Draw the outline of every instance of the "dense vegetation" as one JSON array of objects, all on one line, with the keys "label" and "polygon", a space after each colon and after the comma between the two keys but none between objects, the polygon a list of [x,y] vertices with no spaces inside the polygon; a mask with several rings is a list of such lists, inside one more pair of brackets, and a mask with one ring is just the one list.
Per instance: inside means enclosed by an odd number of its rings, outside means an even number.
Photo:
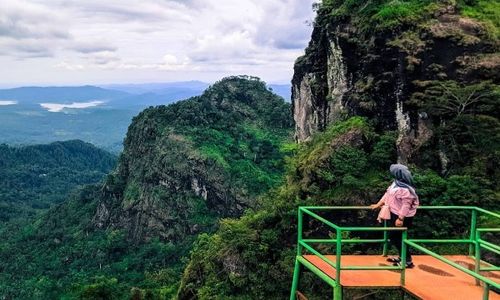
[{"label": "dense vegetation", "polygon": [[[398,159],[410,165],[415,175],[417,190],[423,205],[473,205],[498,210],[499,193],[500,128],[498,110],[500,106],[498,39],[498,1],[436,1],[430,0],[372,1],[326,0],[316,6],[318,13],[312,38],[305,55],[296,60],[294,80],[294,113],[299,119],[310,118],[308,123],[318,122],[317,133],[301,144],[296,154],[288,160],[285,184],[264,196],[256,209],[249,210],[241,219],[224,219],[215,235],[200,235],[184,274],[178,296],[183,299],[283,299],[288,297],[295,253],[296,213],[298,205],[367,205],[378,200],[390,182],[387,167]],[[439,215],[422,211],[411,235],[436,238],[467,237],[469,217],[459,213],[449,212]],[[375,214],[343,214],[327,215],[342,224],[375,225]],[[312,299],[323,299],[329,292],[322,283],[307,275],[300,283]],[[336,72],[345,72],[347,80],[345,92],[339,97],[333,81]],[[380,248],[364,247],[347,247],[345,252],[380,253]],[[435,247],[441,253],[465,251],[465,247]],[[324,230],[313,223],[309,229],[310,234]],[[325,126],[316,117],[335,120]],[[397,113],[403,114],[408,121],[403,127]],[[384,293],[372,299],[388,299]],[[486,218],[480,223],[494,226]],[[340,107],[338,114],[330,113]]]},{"label": "dense vegetation", "polygon": [[[200,159],[214,164],[222,170],[235,187],[244,188],[245,198],[261,194],[280,180],[283,164],[282,144],[290,137],[291,121],[288,104],[267,90],[264,82],[252,77],[229,77],[210,87],[200,96],[168,106],[162,106],[143,111],[133,122],[124,144],[128,148],[122,158],[122,168],[119,175],[125,176],[124,172],[133,172],[145,177],[135,179],[144,180],[161,178],[159,171],[154,169],[146,170],[142,164],[141,169],[124,170],[130,159],[135,159],[138,151],[145,151],[136,147],[147,147],[149,143],[158,143],[158,139],[164,138],[171,143],[180,140],[200,156]],[[152,154],[161,156],[166,154],[161,152]],[[148,135],[139,137],[145,130]],[[161,159],[161,157],[152,157],[152,159]],[[215,173],[209,176],[215,177]]]},{"label": "dense vegetation", "polygon": [[351,19],[351,23],[368,35],[378,31],[385,31],[401,29],[407,29],[417,24],[422,28],[429,26],[435,22],[436,14],[446,10],[450,7],[456,7],[463,16],[469,17],[480,21],[490,36],[495,39],[500,38],[500,2],[497,0],[445,0],[441,1],[429,0],[381,1],[370,1],[366,3],[362,1],[336,0],[325,0],[320,3],[315,4],[316,9],[319,10],[319,16],[316,22],[321,22],[338,21],[347,19]]},{"label": "dense vegetation", "polygon": [[175,296],[184,264],[181,258],[187,254],[199,233],[214,231],[220,217],[229,216],[238,217],[247,207],[254,207],[257,197],[282,183],[285,154],[290,153],[291,129],[290,106],[281,98],[270,92],[263,82],[254,77],[232,77],[224,79],[210,87],[203,95],[167,106],[151,107],[135,117],[129,129],[117,170],[108,176],[103,186],[89,186],[75,191],[69,200],[52,209],[33,224],[16,231],[13,226],[1,231],[0,260],[5,261],[0,270],[0,296],[17,299],[34,298],[57,298],[112,299],[171,298]]},{"label": "dense vegetation", "polygon": [[131,245],[124,237],[122,231],[95,231],[90,224],[96,208],[96,199],[100,197],[99,186],[91,185],[74,191],[67,201],[51,210],[32,224],[19,229],[14,223],[0,229],[0,259],[3,263],[0,267],[0,295],[5,299],[128,299],[132,292],[131,286],[139,286],[145,288],[166,287],[156,291],[157,295],[169,295],[176,291],[168,286],[175,284],[178,274],[181,270],[171,267],[171,260],[178,259],[177,251],[184,251],[183,249],[155,240],[143,245]]},{"label": "dense vegetation", "polygon": [[[216,234],[200,236],[192,253],[189,265],[185,271],[179,295],[180,299],[217,299],[221,297],[227,299],[285,299],[289,291],[295,254],[296,232],[296,210],[299,205],[368,205],[378,200],[390,181],[387,166],[396,160],[395,137],[394,133],[377,134],[365,119],[354,118],[331,126],[323,133],[316,135],[312,141],[302,145],[295,156],[289,161],[286,184],[270,193],[260,203],[259,208],[248,212],[238,220],[230,219],[224,220]],[[479,205],[486,208],[498,209],[498,186],[485,176],[475,176],[469,173],[443,177],[433,170],[417,168],[414,172],[419,194],[423,205]],[[417,227],[411,234],[423,237],[467,237],[468,218],[461,215],[436,215],[421,212]],[[338,223],[375,226],[376,214],[344,214],[328,215]],[[310,293],[319,292],[318,299],[323,295],[331,293],[321,283],[306,275],[302,282],[302,288]],[[359,251],[380,254],[381,248],[352,247],[343,249],[347,252]],[[315,222],[310,229],[311,234],[319,230]],[[440,219],[439,224],[434,223],[436,219]],[[381,293],[381,300],[387,294]]]},{"label": "dense vegetation", "polygon": [[46,145],[41,145],[21,147],[10,147],[6,145],[0,145],[0,222],[4,222],[12,218],[25,218],[30,217],[40,211],[46,210],[52,205],[60,203],[67,199],[70,191],[80,185],[96,183],[102,180],[107,173],[115,166],[116,157],[87,143],[75,140],[75,141],[58,142]]}]

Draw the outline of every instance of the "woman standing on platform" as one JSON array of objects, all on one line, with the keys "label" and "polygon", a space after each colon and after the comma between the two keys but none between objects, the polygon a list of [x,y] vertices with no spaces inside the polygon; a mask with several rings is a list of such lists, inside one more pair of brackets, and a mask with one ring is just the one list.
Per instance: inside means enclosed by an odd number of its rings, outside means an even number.
[{"label": "woman standing on platform", "polygon": [[[390,166],[390,174],[394,177],[394,181],[389,187],[384,195],[378,203],[371,205],[372,209],[376,209],[385,206],[382,210],[379,216],[379,221],[385,209],[390,213],[390,223],[397,227],[406,227],[409,229],[412,225],[415,214],[419,205],[419,199],[415,191],[413,183],[413,178],[407,166],[400,164],[394,164]],[[400,256],[388,258],[387,260],[397,266],[401,264],[402,231],[390,231],[389,233],[390,243],[396,247]],[[407,250],[406,257],[406,268],[413,268],[414,266],[411,255],[409,250]]]}]

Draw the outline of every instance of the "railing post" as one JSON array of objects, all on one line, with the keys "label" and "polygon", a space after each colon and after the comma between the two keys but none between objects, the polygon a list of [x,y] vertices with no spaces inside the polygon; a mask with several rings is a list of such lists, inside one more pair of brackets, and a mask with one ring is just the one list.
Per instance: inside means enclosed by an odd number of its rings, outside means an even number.
[{"label": "railing post", "polygon": [[300,263],[298,259],[296,257],[295,262],[295,264],[293,276],[292,287],[290,295],[290,300],[296,300],[296,293],[298,288],[298,284],[300,271]]},{"label": "railing post", "polygon": [[337,300],[342,300],[342,287],[338,282],[337,284],[334,288],[334,298],[332,299]]},{"label": "railing post", "polygon": [[476,235],[477,217],[477,211],[474,207],[474,209],[472,209],[471,221],[470,236],[470,241],[471,243],[469,245],[469,256],[471,256],[473,255],[474,247],[475,243],[477,243]]},{"label": "railing post", "polygon": [[302,209],[299,206],[298,212],[297,243],[297,252],[296,256],[294,269],[292,282],[292,286],[290,294],[290,300],[295,300],[296,298],[296,292],[297,292],[300,273],[300,263],[298,259],[298,257],[302,255],[302,248],[303,248],[301,244],[302,239],[303,215]]},{"label": "railing post", "polygon": [[404,230],[402,233],[402,237],[401,256],[401,268],[402,266],[400,282],[401,286],[404,286],[405,284],[405,272],[406,268],[407,248],[407,243],[406,245],[407,237],[407,230]]},{"label": "railing post", "polygon": [[[478,240],[480,237],[480,233],[478,230],[475,234],[475,239],[474,243],[475,249],[475,270],[474,268],[475,273],[479,275],[480,273],[481,253],[481,249],[480,244]],[[480,285],[480,283],[479,279],[475,278],[476,285]]]},{"label": "railing post", "polygon": [[488,300],[489,298],[489,284],[485,283],[484,282],[485,286],[484,284],[483,295],[483,300]]},{"label": "railing post", "polygon": [[[384,231],[384,240],[383,251],[383,255],[384,257],[388,255],[388,233],[385,229]],[[384,220],[384,228],[388,227],[387,226],[387,220]]]},{"label": "railing post", "polygon": [[297,244],[297,256],[303,255],[302,254],[302,246],[300,242],[302,241],[303,221],[303,213],[301,208],[299,206],[298,213],[298,225]]},{"label": "railing post", "polygon": [[341,274],[341,253],[342,253],[341,249],[342,231],[341,229],[337,229],[336,232],[336,268],[335,266],[336,271],[336,275],[335,279],[336,281],[336,285],[334,289],[334,300],[341,300],[342,298]]}]

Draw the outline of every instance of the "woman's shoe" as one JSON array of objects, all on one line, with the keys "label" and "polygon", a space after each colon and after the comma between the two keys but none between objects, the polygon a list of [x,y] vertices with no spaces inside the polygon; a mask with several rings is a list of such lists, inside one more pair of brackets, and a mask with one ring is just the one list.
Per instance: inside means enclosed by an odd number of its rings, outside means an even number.
[{"label": "woman's shoe", "polygon": [[[416,266],[411,262],[406,262],[406,268],[409,269],[413,268]],[[397,266],[401,267],[401,262],[397,262],[393,263],[393,266]]]},{"label": "woman's shoe", "polygon": [[389,261],[387,262],[398,263],[402,260],[401,259],[400,257],[390,257],[385,260]]}]

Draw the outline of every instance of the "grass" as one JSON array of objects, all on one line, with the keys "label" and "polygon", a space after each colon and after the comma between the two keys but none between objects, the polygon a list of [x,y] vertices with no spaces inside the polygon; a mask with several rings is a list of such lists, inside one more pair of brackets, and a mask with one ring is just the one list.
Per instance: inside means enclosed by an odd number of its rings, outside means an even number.
[{"label": "grass", "polygon": [[213,144],[207,144],[209,145],[204,145],[199,148],[200,153],[207,158],[212,159],[222,166],[226,169],[230,168],[229,167],[229,164],[224,157],[225,157],[224,149],[220,149],[222,148],[217,145]]},{"label": "grass", "polygon": [[478,0],[476,4],[472,5],[465,5],[461,7],[461,14],[464,16],[475,19],[483,23],[486,29],[496,40],[500,39],[500,0]]},{"label": "grass", "polygon": [[374,1],[342,0],[323,0],[322,9],[329,11],[329,15],[334,18],[343,18],[348,17],[361,28],[363,32],[368,33],[394,29],[406,25],[416,25],[430,19],[434,18],[434,13],[440,9],[456,3],[462,16],[468,17],[479,21],[483,24],[488,34],[492,37],[498,40],[500,37],[500,0],[453,0],[447,1],[425,0],[396,0]]},{"label": "grass", "polygon": [[305,146],[301,147],[297,155],[297,161],[301,162],[305,169],[314,169],[323,156],[332,151],[328,145],[337,137],[355,128],[366,130],[366,120],[361,117],[353,117],[346,121],[329,126],[322,135],[317,135]]},{"label": "grass", "polygon": [[330,15],[335,18],[340,17],[348,17],[352,19],[355,24],[356,22],[365,33],[393,29],[406,24],[414,24],[422,21],[431,16],[436,9],[443,4],[439,4],[431,0],[401,0],[379,1],[368,1],[347,0],[343,1],[323,1],[323,8],[331,11]]},{"label": "grass", "polygon": [[378,23],[376,27],[383,28],[389,28],[397,26],[403,23],[415,22],[422,18],[426,14],[427,10],[427,6],[429,1],[404,1],[394,0],[396,1],[391,1],[380,6],[378,12],[371,18]]}]

